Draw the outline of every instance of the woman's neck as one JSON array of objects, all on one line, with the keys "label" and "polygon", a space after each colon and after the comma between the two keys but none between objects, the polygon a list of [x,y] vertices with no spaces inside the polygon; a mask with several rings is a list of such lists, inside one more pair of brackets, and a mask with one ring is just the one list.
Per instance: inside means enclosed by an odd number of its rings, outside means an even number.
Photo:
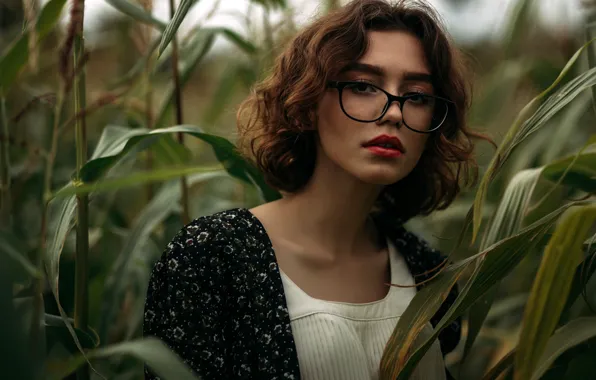
[{"label": "woman's neck", "polygon": [[317,164],[310,180],[305,187],[298,192],[286,196],[277,203],[279,207],[287,217],[282,221],[285,231],[284,235],[291,234],[294,240],[311,242],[317,246],[321,251],[333,256],[341,256],[357,254],[378,243],[378,236],[369,216],[372,208],[383,186],[364,183],[348,173],[327,159],[322,158]]}]

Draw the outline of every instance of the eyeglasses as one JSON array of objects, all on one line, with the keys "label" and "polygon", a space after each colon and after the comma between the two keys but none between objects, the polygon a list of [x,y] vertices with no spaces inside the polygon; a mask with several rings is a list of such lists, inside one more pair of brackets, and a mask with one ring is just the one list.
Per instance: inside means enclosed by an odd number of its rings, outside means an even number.
[{"label": "eyeglasses", "polygon": [[396,96],[375,85],[360,81],[330,81],[327,86],[338,89],[341,109],[350,119],[361,122],[373,122],[382,118],[386,113],[392,102],[396,101],[399,103],[404,125],[411,130],[420,133],[429,133],[438,129],[446,120],[449,108],[454,103],[447,99],[422,93],[408,93],[403,96]]}]

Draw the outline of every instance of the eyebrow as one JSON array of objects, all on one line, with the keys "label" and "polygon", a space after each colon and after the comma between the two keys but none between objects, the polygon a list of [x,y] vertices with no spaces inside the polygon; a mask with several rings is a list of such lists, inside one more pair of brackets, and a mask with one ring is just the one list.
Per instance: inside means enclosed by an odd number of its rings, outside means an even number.
[{"label": "eyebrow", "polygon": [[[371,74],[380,77],[385,77],[386,75],[385,70],[381,67],[377,65],[368,64],[360,62],[353,62],[344,67],[339,73],[344,73],[348,72],[353,71]],[[433,85],[432,75],[428,73],[424,72],[412,72],[408,71],[403,74],[404,81],[415,82],[425,82]]]}]

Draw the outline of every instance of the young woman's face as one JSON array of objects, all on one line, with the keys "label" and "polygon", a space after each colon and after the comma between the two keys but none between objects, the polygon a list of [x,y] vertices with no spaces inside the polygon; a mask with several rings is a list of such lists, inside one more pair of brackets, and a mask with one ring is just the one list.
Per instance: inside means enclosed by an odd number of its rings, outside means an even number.
[{"label": "young woman's face", "polygon": [[[330,160],[345,171],[364,182],[373,184],[384,185],[392,184],[406,177],[415,167],[423,152],[429,134],[414,132],[405,126],[399,102],[393,102],[382,118],[372,122],[359,122],[348,117],[341,109],[337,88],[329,88],[318,105],[318,160]],[[366,85],[369,83],[379,87],[392,94],[402,96],[413,93],[434,94],[430,79],[431,73],[421,43],[415,36],[403,31],[372,31],[368,33],[369,43],[366,53],[354,64],[342,72],[338,78],[331,78],[338,81],[357,81],[365,83],[344,87],[342,97],[345,110],[358,120],[370,120],[376,117],[375,111],[381,113],[387,97],[376,89]],[[427,121],[416,99],[404,112],[407,126],[423,126]],[[377,146],[370,146],[368,142],[382,135],[398,139],[401,143],[401,152]]]}]

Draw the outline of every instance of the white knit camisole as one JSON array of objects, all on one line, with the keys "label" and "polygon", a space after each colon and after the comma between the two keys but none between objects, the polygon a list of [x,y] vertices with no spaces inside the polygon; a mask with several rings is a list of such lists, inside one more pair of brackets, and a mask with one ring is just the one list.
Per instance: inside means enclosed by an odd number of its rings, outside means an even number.
[{"label": "white knit camisole", "polygon": [[[367,303],[353,303],[326,301],[311,297],[300,288],[282,271],[281,275],[290,316],[291,326],[296,346],[301,376],[302,380],[377,380],[379,376],[379,367],[384,348],[400,317],[416,293],[416,288],[405,288],[391,287],[386,297],[381,300]],[[421,361],[410,380],[445,380],[445,368],[438,340],[436,340]],[[390,241],[388,241],[392,283],[401,284],[415,284],[403,258],[397,251]],[[426,336],[432,333],[432,326],[428,324],[421,335]]]}]

